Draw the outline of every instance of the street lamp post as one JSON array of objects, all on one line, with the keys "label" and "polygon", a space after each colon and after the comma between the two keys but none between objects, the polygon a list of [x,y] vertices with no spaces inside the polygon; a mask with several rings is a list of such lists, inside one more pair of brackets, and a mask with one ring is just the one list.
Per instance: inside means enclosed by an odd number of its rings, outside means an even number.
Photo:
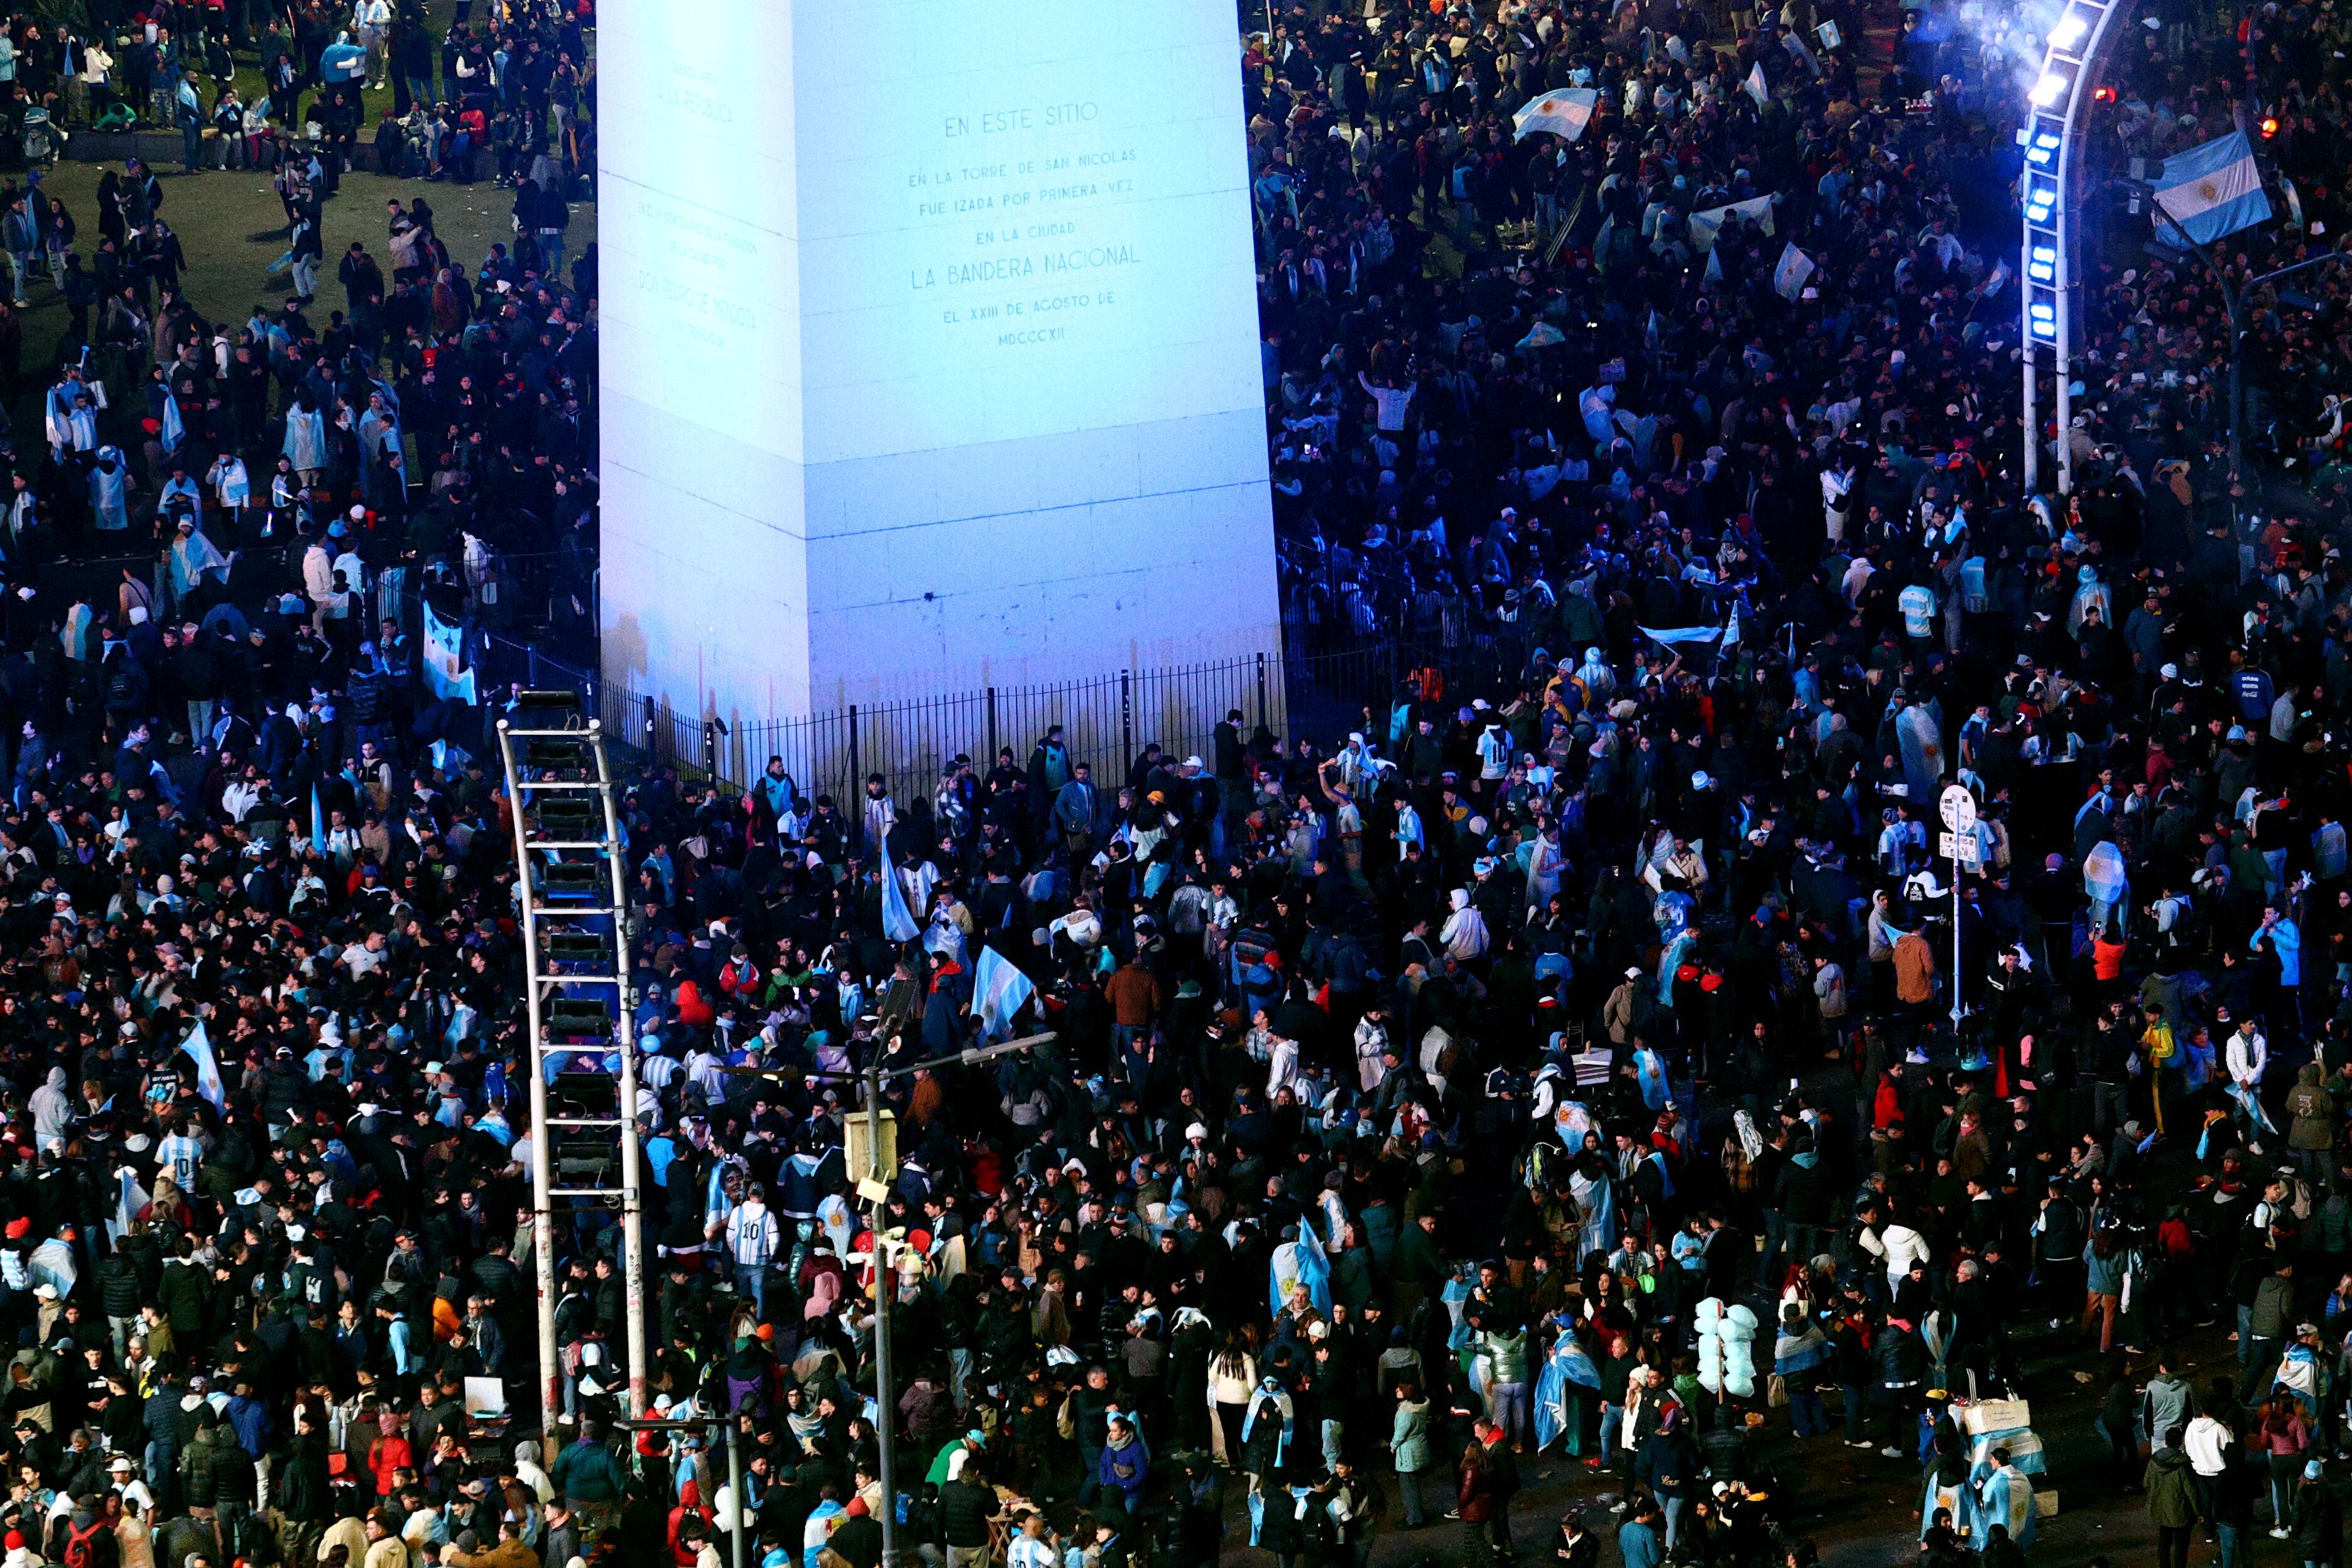
[{"label": "street lamp post", "polygon": [[634,1417],[622,1420],[616,1425],[630,1432],[704,1433],[715,1425],[724,1427],[729,1468],[727,1530],[730,1537],[730,1558],[731,1568],[745,1568],[746,1560],[744,1479],[739,1431],[740,1423],[733,1412],[711,1410],[696,1418]]},{"label": "street lamp post", "polygon": [[[870,1227],[874,1245],[877,1400],[877,1405],[878,1479],[885,1496],[880,1521],[883,1537],[881,1568],[898,1568],[894,1467],[894,1430],[890,1317],[897,1288],[883,1240],[887,1191],[872,1197]],[[866,1117],[870,1143],[877,1162],[880,1146],[879,1120],[882,1086],[923,1069],[951,1065],[974,1065],[1055,1039],[1055,1033],[1046,1032],[920,1062],[882,1073],[877,1054],[866,1072]]]},{"label": "street lamp post", "polygon": [[2024,435],[2023,479],[2027,495],[2036,493],[2041,481],[2040,411],[2037,384],[2041,352],[2047,349],[2053,364],[2057,488],[2062,494],[2072,490],[2072,342],[2075,272],[2073,253],[2079,192],[2077,116],[2081,104],[2091,96],[2116,19],[2131,9],[2128,0],[2064,0],[2046,37],[2042,66],[2027,95],[2029,111],[2016,137],[2024,153],[2019,189],[2024,218],[2020,268]]},{"label": "street lamp post", "polygon": [[866,1197],[873,1242],[877,1469],[885,1500],[879,1519],[882,1534],[882,1568],[899,1568],[897,1537],[890,1318],[896,1284],[890,1279],[884,1235],[887,1190],[879,1174],[881,1088],[922,1069],[955,1066],[972,1066],[1055,1040],[1056,1033],[1046,1032],[934,1058],[884,1072],[877,1054],[862,1073],[788,1073],[756,1068],[721,1068],[726,1073],[778,1079],[819,1078],[855,1079],[863,1083],[868,1144],[878,1169],[863,1180],[883,1189]]},{"label": "street lamp post", "polygon": [[[888,1260],[883,1238],[886,1194],[878,1192],[870,1200],[869,1229],[872,1238],[875,1292],[875,1359],[877,1415],[878,1477],[883,1495],[880,1523],[883,1535],[881,1568],[898,1568],[898,1559],[896,1536],[897,1495],[895,1488],[895,1418],[893,1414],[890,1320],[896,1294],[895,1266]],[[866,1067],[866,1111],[870,1157],[875,1163],[875,1174],[865,1181],[882,1188],[879,1167],[881,1145],[879,1110],[883,1079],[877,1050]]]}]

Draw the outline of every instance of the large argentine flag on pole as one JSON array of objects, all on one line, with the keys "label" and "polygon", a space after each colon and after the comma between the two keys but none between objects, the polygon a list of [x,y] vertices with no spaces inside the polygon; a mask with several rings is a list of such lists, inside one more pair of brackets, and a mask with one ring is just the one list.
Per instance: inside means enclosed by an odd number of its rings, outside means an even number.
[{"label": "large argentine flag on pole", "polygon": [[2272,213],[2251,146],[2242,132],[2235,132],[2167,160],[2156,185],[2156,198],[2165,211],[2192,240],[2203,245],[2270,218]]},{"label": "large argentine flag on pole", "polygon": [[1592,118],[1599,97],[1597,89],[1586,88],[1567,88],[1548,92],[1531,100],[1514,113],[1515,141],[1535,132],[1550,132],[1572,142],[1579,140]]}]

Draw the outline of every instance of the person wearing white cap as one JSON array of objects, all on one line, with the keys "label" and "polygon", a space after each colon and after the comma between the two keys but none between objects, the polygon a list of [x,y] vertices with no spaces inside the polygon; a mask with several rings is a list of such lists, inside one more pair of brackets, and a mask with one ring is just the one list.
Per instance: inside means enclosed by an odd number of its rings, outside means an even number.
[{"label": "person wearing white cap", "polygon": [[152,1512],[154,1505],[153,1496],[141,1474],[138,1464],[128,1455],[117,1454],[109,1463],[109,1482],[110,1489],[122,1498],[126,1511],[134,1507],[143,1515]]},{"label": "person wearing white cap", "polygon": [[1612,991],[1602,1007],[1601,1024],[1612,1043],[1619,1047],[1630,1046],[1637,1025],[1643,972],[1637,964],[1626,968],[1620,983]]}]

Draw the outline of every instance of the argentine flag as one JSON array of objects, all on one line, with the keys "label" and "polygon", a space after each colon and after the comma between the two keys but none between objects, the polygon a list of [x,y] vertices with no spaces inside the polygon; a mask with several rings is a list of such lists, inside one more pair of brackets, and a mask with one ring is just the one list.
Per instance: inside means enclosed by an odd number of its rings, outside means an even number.
[{"label": "argentine flag", "polygon": [[882,923],[887,936],[895,943],[911,941],[919,934],[921,929],[908,907],[903,889],[885,843],[880,848]]},{"label": "argentine flag", "polygon": [[200,1020],[180,1047],[180,1050],[190,1058],[196,1069],[196,1083],[200,1093],[218,1110],[225,1105],[225,1089],[205,1026]]},{"label": "argentine flag", "polygon": [[1015,1017],[1035,993],[1034,983],[1016,966],[991,947],[982,947],[976,963],[974,1008],[982,1026],[982,1040],[991,1041],[1010,1037]]},{"label": "argentine flag", "polygon": [[1293,1289],[1305,1286],[1314,1309],[1328,1319],[1331,1310],[1328,1265],[1323,1242],[1317,1235],[1311,1223],[1302,1215],[1297,1241],[1286,1241],[1275,1248],[1270,1260],[1269,1289],[1271,1315],[1278,1320],[1288,1305]]},{"label": "argentine flag", "polygon": [[1534,1420],[1538,1453],[1550,1446],[1565,1430],[1568,1418],[1567,1390],[1572,1384],[1599,1394],[1601,1378],[1589,1355],[1572,1332],[1562,1332],[1539,1375],[1536,1394]]},{"label": "argentine flag", "polygon": [[2268,219],[2273,215],[2251,146],[2243,132],[2234,132],[2167,160],[2156,183],[2156,200],[2189,237],[2199,244],[2210,244],[2230,234]]},{"label": "argentine flag", "polygon": [[1600,96],[1596,89],[1571,87],[1552,90],[1532,100],[1514,113],[1515,142],[1533,133],[1549,132],[1573,143],[1580,139],[1591,120]]}]

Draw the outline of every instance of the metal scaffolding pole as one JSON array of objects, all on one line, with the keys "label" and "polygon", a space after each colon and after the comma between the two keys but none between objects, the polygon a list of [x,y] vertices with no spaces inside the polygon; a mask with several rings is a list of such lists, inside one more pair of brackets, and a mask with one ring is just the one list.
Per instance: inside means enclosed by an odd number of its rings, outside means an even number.
[{"label": "metal scaffolding pole", "polygon": [[617,1001],[615,1013],[619,1063],[616,1109],[620,1152],[625,1331],[628,1377],[627,1411],[631,1419],[643,1419],[647,1410],[646,1304],[645,1292],[641,1165],[634,1023],[635,995],[628,982],[625,875],[617,814],[600,722],[590,725],[597,758],[606,853],[614,916],[613,931]]}]

